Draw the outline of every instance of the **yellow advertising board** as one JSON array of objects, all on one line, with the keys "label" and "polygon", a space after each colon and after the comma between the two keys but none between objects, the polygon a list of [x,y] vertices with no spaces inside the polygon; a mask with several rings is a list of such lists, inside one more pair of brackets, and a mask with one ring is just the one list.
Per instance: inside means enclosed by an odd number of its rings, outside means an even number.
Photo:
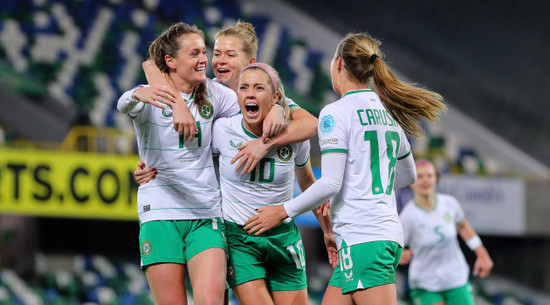
[{"label": "yellow advertising board", "polygon": [[118,220],[137,220],[136,194],[138,186],[133,175],[140,157],[133,155],[128,156],[104,154],[69,152],[64,152],[30,149],[16,149],[0,148],[0,214],[14,214],[42,216],[109,219]]}]

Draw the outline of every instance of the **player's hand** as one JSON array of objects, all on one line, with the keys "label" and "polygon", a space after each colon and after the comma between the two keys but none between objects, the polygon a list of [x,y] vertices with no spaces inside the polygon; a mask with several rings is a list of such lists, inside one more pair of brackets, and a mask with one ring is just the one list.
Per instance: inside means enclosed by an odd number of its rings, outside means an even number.
[{"label": "player's hand", "polygon": [[400,265],[404,265],[409,264],[413,254],[411,249],[403,249],[401,257],[399,263]]},{"label": "player's hand", "polygon": [[138,166],[134,174],[136,181],[139,185],[147,184],[150,180],[155,178],[158,172],[155,168],[145,168],[145,163],[142,161],[138,161]]},{"label": "player's hand", "polygon": [[262,138],[260,138],[255,140],[249,141],[245,143],[238,148],[240,150],[230,163],[233,164],[240,159],[240,160],[235,169],[236,173],[242,168],[241,174],[250,173],[256,166],[259,162],[267,153],[272,146],[263,142]]},{"label": "player's hand", "polygon": [[195,135],[198,131],[195,119],[188,108],[184,99],[178,93],[176,101],[172,107],[173,111],[173,118],[174,128],[180,135],[184,134],[184,139],[188,139],[189,141],[193,140]]},{"label": "player's hand", "polygon": [[317,213],[322,216],[329,216],[330,214],[330,201],[328,201],[324,203],[323,204],[316,208],[316,213]]},{"label": "player's hand", "polygon": [[265,118],[263,122],[263,133],[262,138],[267,141],[271,137],[278,135],[282,131],[286,125],[284,114],[282,108],[278,106],[272,106],[268,114]]},{"label": "player's hand", "polygon": [[257,236],[279,225],[288,216],[282,204],[277,206],[269,206],[262,208],[258,209],[258,214],[251,217],[247,220],[244,226],[243,230],[247,231],[248,234],[253,234]]},{"label": "player's hand", "polygon": [[475,263],[474,262],[473,274],[481,277],[482,278],[487,277],[491,272],[492,268],[494,264],[492,260],[486,251],[487,250],[483,249],[485,253],[487,253],[486,255],[481,255],[477,254],[479,252],[477,251],[476,251],[477,257]]},{"label": "player's hand", "polygon": [[332,268],[336,268],[338,264],[338,251],[334,235],[331,231],[330,233],[324,233],[324,240],[327,251],[328,258],[329,264],[330,264]]},{"label": "player's hand", "polygon": [[165,86],[151,86],[149,87],[141,87],[135,90],[132,97],[133,99],[148,103],[159,108],[164,109],[168,106],[173,106],[176,101],[176,97],[180,95],[169,87]]}]

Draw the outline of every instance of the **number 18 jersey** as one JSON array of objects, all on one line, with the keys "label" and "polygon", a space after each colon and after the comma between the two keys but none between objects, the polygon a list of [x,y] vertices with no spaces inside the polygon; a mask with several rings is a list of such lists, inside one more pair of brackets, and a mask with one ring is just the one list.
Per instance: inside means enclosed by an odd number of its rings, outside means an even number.
[{"label": "number 18 jersey", "polygon": [[341,188],[331,202],[333,228],[338,246],[344,241],[349,246],[366,242],[383,240],[396,242],[402,245],[403,235],[395,204],[395,192],[393,188],[396,161],[410,155],[410,146],[402,129],[383,105],[376,93],[368,89],[363,90],[350,91],[339,100],[324,107],[320,114],[319,131],[319,141],[322,155],[330,153],[342,153],[347,155],[346,166]]}]

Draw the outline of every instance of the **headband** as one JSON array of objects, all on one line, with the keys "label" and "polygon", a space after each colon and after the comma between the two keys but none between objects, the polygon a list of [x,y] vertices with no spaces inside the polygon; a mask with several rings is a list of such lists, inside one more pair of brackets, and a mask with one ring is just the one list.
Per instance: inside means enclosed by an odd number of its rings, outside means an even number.
[{"label": "headband", "polygon": [[244,68],[241,72],[241,74],[248,69],[253,68],[258,68],[266,72],[270,78],[274,89],[275,89],[275,92],[278,92],[278,83],[277,78],[273,70],[269,65],[262,63],[253,63]]}]

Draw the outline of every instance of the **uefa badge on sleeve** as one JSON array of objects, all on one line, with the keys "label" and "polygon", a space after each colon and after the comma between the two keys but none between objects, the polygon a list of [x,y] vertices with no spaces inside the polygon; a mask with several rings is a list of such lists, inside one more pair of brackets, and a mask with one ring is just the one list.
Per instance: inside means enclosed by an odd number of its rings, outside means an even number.
[{"label": "uefa badge on sleeve", "polygon": [[335,121],[332,115],[326,115],[322,117],[319,124],[320,124],[320,131],[323,133],[327,133],[333,130],[333,129],[335,125]]}]

